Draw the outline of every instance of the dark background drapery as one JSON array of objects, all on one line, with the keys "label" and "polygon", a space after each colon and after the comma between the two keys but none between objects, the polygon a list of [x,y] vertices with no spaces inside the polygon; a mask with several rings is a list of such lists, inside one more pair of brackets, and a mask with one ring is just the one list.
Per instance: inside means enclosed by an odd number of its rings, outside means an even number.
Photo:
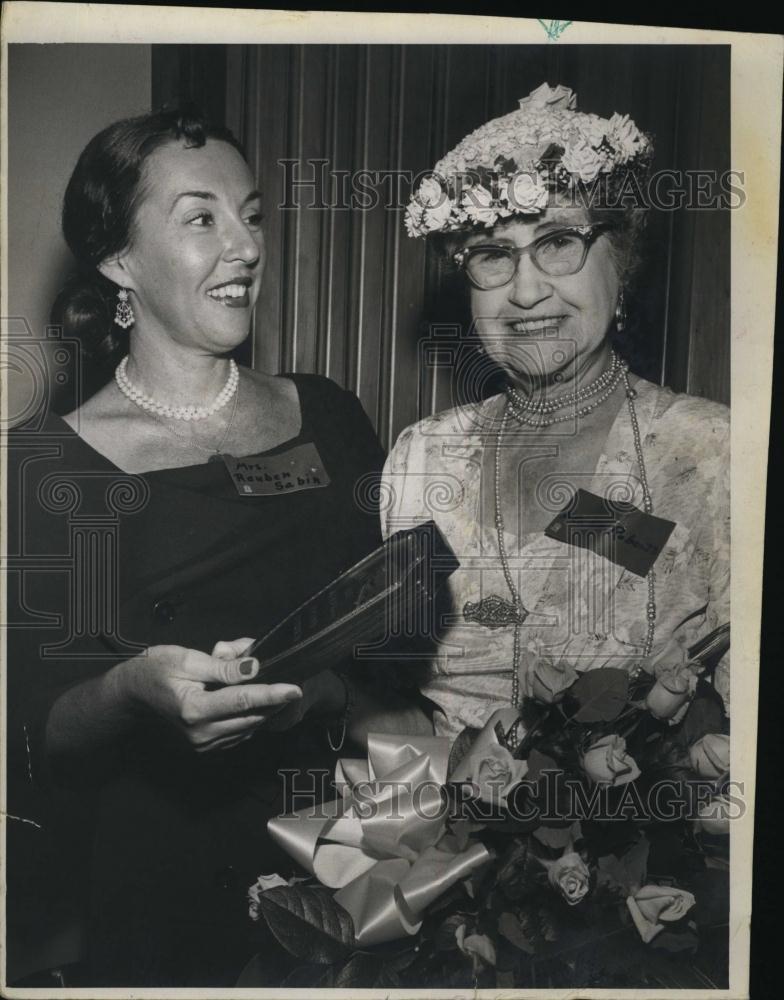
[{"label": "dark background drapery", "polygon": [[[411,187],[403,176],[394,208],[385,207],[383,195],[393,191],[392,179],[375,186],[382,196],[371,209],[344,208],[348,200],[328,178],[333,171],[425,171],[470,130],[517,107],[518,100],[544,81],[576,90],[579,108],[599,114],[626,113],[655,138],[655,169],[726,171],[730,167],[729,46],[525,46],[277,45],[273,46],[159,46],[152,52],[152,104],[192,99],[233,129],[244,143],[263,190],[268,265],[252,338],[252,362],[265,370],[319,371],[357,392],[387,445],[405,425],[454,402],[454,352],[431,349],[445,338],[448,345],[467,332],[467,312],[459,281],[404,232],[401,213]],[[722,209],[652,211],[648,231],[648,265],[630,306],[631,358],[639,373],[672,388],[730,402],[730,213]],[[285,178],[317,181],[323,169],[329,183],[292,190]],[[307,161],[326,160],[324,168]]]},{"label": "dark background drapery", "polygon": [[[542,81],[574,88],[581,108],[604,116],[627,111],[656,141],[655,169],[721,171],[729,169],[729,46],[595,46],[558,44],[522,46],[280,45],[13,45],[9,47],[9,329],[16,338],[9,413],[23,412],[39,399],[32,355],[46,348],[52,406],[61,413],[72,409],[97,383],[74,368],[75,345],[62,345],[45,329],[50,305],[73,263],[58,231],[59,202],[79,151],[93,134],[113,120],[167,104],[195,101],[216,121],[228,123],[244,142],[263,191],[268,265],[252,334],[241,359],[269,371],[323,372],[357,393],[387,446],[404,425],[462,399],[465,393],[488,391],[484,370],[463,366],[453,347],[469,330],[463,283],[404,233],[402,218],[412,175],[428,169],[465,134],[494,116],[505,114]],[[651,212],[649,264],[630,304],[629,349],[634,368],[649,379],[727,403],[730,395],[730,211],[683,209]],[[287,192],[285,160],[291,177],[311,179],[320,160],[325,172],[409,172],[399,182],[365,183],[365,190],[383,197],[373,208],[341,207],[334,185]]]}]

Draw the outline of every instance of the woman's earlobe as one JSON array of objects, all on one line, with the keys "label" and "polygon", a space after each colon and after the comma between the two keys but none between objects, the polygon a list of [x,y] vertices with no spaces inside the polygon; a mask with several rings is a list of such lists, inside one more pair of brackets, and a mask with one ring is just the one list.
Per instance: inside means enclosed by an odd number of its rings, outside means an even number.
[{"label": "woman's earlobe", "polygon": [[129,288],[129,275],[121,257],[117,256],[118,257],[108,258],[97,265],[97,270],[106,278],[121,288]]}]

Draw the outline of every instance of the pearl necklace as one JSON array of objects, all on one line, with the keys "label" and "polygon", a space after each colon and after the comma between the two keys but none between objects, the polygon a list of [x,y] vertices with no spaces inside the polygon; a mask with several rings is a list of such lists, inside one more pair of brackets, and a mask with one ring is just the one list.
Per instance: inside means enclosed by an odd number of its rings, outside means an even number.
[{"label": "pearl necklace", "polygon": [[115,371],[115,381],[121,392],[136,405],[142,409],[156,415],[178,420],[193,421],[202,420],[213,415],[226,405],[237,391],[239,384],[239,370],[235,360],[229,359],[229,375],[223,388],[211,405],[206,407],[198,406],[173,406],[158,401],[146,395],[131,382],[127,375],[128,356],[125,356],[118,365]]},{"label": "pearl necklace", "polygon": [[[519,422],[534,427],[544,427],[586,415],[594,410],[613,394],[617,385],[624,376],[624,366],[617,354],[613,350],[610,367],[591,383],[573,392],[549,400],[523,396],[518,390],[510,386],[506,389],[509,409]],[[567,412],[557,415],[559,411],[567,408]]]},{"label": "pearl necklace", "polygon": [[[525,608],[511,573],[504,537],[505,530],[501,502],[501,483],[500,454],[502,441],[511,415],[519,418],[512,408],[510,399],[508,395],[496,436],[494,471],[495,526],[504,577],[512,599],[513,612],[507,615],[508,623],[514,625],[511,705],[519,709],[520,697],[520,628],[530,612]],[[613,390],[619,381],[623,381],[629,413],[643,496],[643,508],[646,514],[654,512],[644,460],[640,430],[634,402],[637,396],[636,390],[630,386],[627,365],[619,361],[619,373],[613,382]],[[652,566],[647,575],[646,632],[642,655],[645,659],[650,655],[654,641],[657,608],[655,598],[655,574]],[[513,727],[508,737],[510,745],[513,749],[518,745],[517,728]],[[638,663],[631,673],[632,677],[637,676],[642,668]],[[591,409],[608,397],[610,393],[604,393]],[[578,410],[574,415],[580,417],[584,413]]]},{"label": "pearl necklace", "polygon": [[192,437],[187,437],[166,424],[159,416],[154,413],[150,414],[166,431],[187,444],[209,454],[211,458],[207,461],[213,462],[221,459],[224,454],[223,450],[234,423],[239,401],[240,389],[239,385],[235,394],[230,416],[225,429],[218,444],[211,447],[206,446]]}]

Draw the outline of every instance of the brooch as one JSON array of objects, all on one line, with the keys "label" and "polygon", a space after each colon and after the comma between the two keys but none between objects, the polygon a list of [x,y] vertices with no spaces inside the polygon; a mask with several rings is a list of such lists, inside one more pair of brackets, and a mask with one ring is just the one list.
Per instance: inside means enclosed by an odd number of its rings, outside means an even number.
[{"label": "brooch", "polygon": [[475,622],[489,628],[498,628],[513,625],[522,625],[530,613],[521,605],[512,603],[496,595],[491,595],[476,603],[466,602],[463,608],[463,617],[466,622]]}]

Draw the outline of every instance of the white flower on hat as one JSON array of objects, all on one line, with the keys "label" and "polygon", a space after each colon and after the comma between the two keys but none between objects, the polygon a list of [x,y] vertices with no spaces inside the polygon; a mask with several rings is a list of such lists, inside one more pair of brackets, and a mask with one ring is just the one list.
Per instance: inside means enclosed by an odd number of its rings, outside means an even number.
[{"label": "white flower on hat", "polygon": [[643,136],[628,114],[622,115],[615,113],[608,122],[607,135],[608,140],[616,150],[616,160],[622,163],[634,156],[640,151],[644,144]]},{"label": "white flower on hat", "polygon": [[541,211],[547,207],[548,201],[548,191],[539,174],[522,172],[514,175],[509,182],[507,189],[507,200],[512,208],[520,211],[533,213]]},{"label": "white flower on hat", "polygon": [[[650,140],[627,115],[614,114],[610,120],[577,111],[576,95],[568,87],[543,84],[519,102],[519,109],[485,123],[465,137],[436,164],[433,184],[422,185],[411,201],[417,205],[406,217],[406,227],[410,235],[423,236],[438,229],[448,232],[478,224],[489,226],[516,213],[525,214],[542,210],[547,204],[546,192],[565,182],[589,184],[601,173],[609,174],[633,160],[630,169],[645,172],[648,162],[640,155],[651,151]],[[493,175],[493,192],[498,192],[495,201],[486,187],[463,188],[461,178],[485,171]],[[517,173],[530,175],[525,179],[515,180]],[[539,162],[546,154],[546,168]]]},{"label": "white flower on hat", "polygon": [[442,195],[442,199],[440,203],[431,207],[425,208],[422,221],[426,232],[436,231],[446,227],[449,221],[453,206],[452,200],[447,195]]},{"label": "white flower on hat", "polygon": [[423,224],[424,210],[414,199],[407,206],[404,217],[404,223],[408,236],[414,238],[423,235],[427,232]]},{"label": "white flower on hat", "polygon": [[563,167],[569,172],[577,175],[582,182],[589,183],[594,180],[601,170],[603,165],[602,158],[585,140],[581,140],[565,149],[561,162]]},{"label": "white flower on hat", "polygon": [[491,225],[495,222],[498,214],[491,192],[481,185],[476,185],[465,190],[461,199],[461,206],[470,220],[476,223]]},{"label": "white flower on hat", "polygon": [[528,97],[519,100],[520,109],[528,105],[546,107],[551,110],[557,109],[576,110],[576,96],[572,90],[562,85],[552,87],[544,83],[530,93]]},{"label": "white flower on hat", "polygon": [[598,147],[608,133],[608,125],[607,121],[593,114],[585,114],[580,125],[580,133],[582,138],[591,146]]},{"label": "white flower on hat", "polygon": [[420,204],[427,208],[437,207],[443,203],[447,196],[438,180],[433,176],[427,176],[422,180],[417,191],[416,197]]}]

